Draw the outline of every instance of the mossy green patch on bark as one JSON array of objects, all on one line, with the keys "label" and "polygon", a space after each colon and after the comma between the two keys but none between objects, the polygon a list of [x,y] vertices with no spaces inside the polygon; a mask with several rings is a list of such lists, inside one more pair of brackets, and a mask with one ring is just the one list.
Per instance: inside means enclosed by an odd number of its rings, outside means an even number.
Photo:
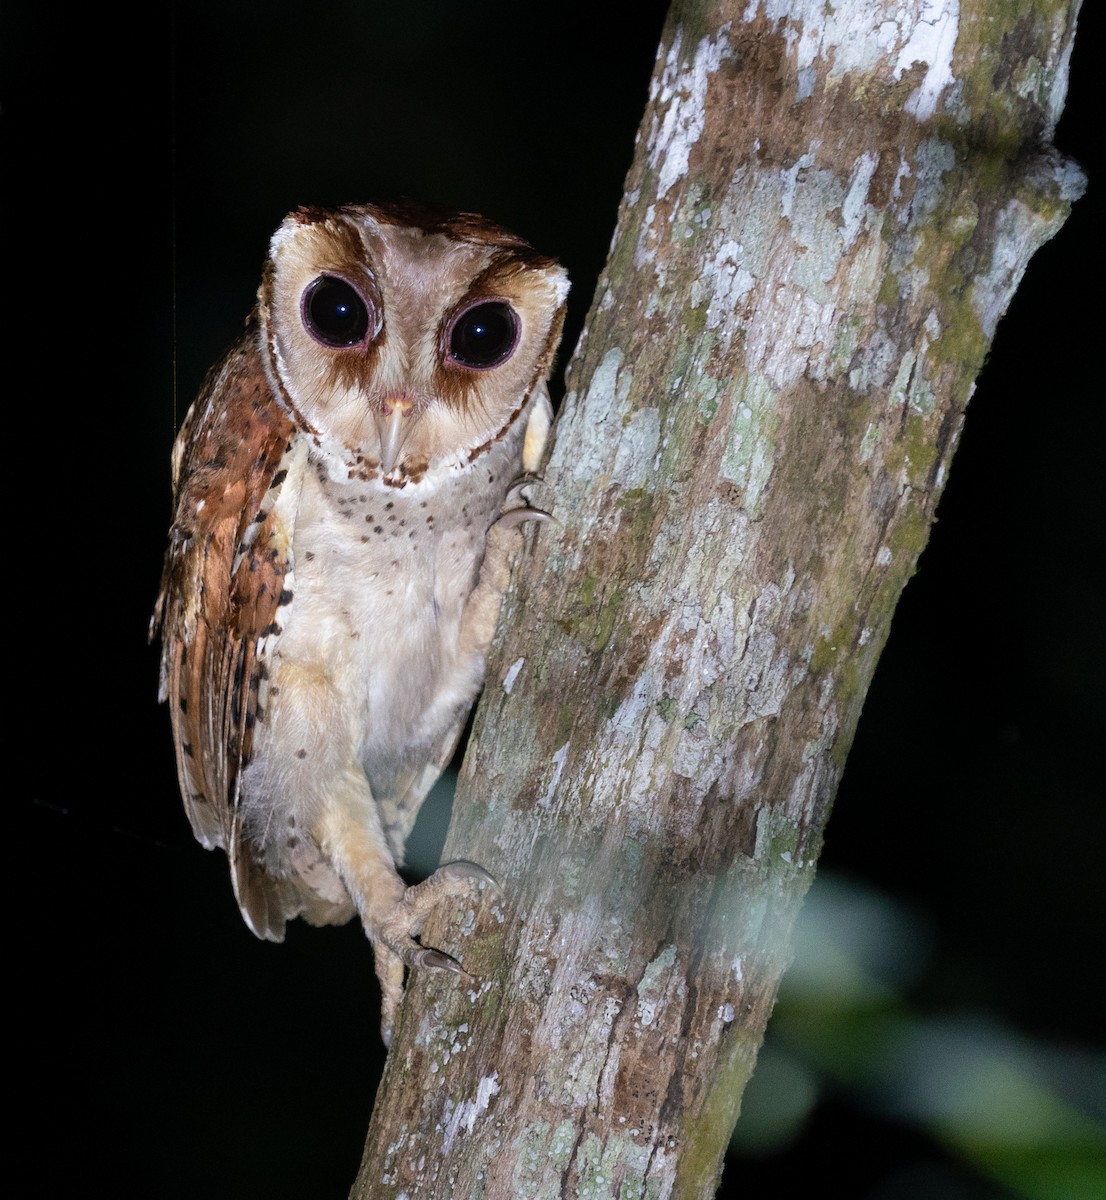
[{"label": "mossy green patch on bark", "polygon": [[717,1179],[722,1163],[723,1154],[740,1111],[741,1097],[753,1071],[760,1039],[757,1035],[748,1036],[735,1026],[725,1035],[711,1083],[700,1112],[685,1124],[685,1140],[681,1150],[673,1196],[675,1200],[697,1200],[708,1193],[708,1186]]},{"label": "mossy green patch on bark", "polygon": [[905,506],[889,531],[888,544],[894,560],[911,563],[911,569],[907,576],[913,571],[913,566],[924,548],[930,532],[930,516],[920,504]]}]

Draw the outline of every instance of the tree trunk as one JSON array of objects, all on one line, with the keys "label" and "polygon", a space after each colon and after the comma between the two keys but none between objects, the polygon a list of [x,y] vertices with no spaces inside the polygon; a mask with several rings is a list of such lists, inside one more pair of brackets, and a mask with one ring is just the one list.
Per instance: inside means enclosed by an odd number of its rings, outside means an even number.
[{"label": "tree trunk", "polygon": [[426,940],[458,956],[471,978],[421,971],[411,978],[353,1197],[710,1197],[788,956],[791,925],[813,875],[827,814],[895,604],[923,549],[977,372],[1030,255],[1059,228],[1083,181],[1049,146],[1064,95],[1077,3],[985,0],[689,0],[673,5],[665,30],[610,255],[573,362],[546,479],[533,498],[558,519],[526,535],[464,767],[445,855],[483,863],[503,885],[427,926]]}]

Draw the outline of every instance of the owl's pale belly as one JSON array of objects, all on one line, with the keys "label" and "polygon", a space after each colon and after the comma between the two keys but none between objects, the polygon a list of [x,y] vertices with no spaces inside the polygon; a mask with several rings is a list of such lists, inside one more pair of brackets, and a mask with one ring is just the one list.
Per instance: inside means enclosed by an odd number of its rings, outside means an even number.
[{"label": "owl's pale belly", "polygon": [[362,801],[343,780],[353,762],[360,764],[377,807],[398,803],[418,772],[440,756],[443,739],[462,721],[483,679],[483,654],[463,645],[461,634],[465,606],[479,578],[487,530],[499,514],[513,476],[506,444],[481,459],[482,467],[453,472],[447,488],[434,486],[434,479],[401,490],[364,482],[336,483],[309,464],[304,473],[293,538],[293,599],[281,616],[282,633],[271,660],[264,719],[255,736],[255,758],[243,780],[243,806],[248,828],[271,862],[283,858],[282,830],[314,828],[329,804]]}]

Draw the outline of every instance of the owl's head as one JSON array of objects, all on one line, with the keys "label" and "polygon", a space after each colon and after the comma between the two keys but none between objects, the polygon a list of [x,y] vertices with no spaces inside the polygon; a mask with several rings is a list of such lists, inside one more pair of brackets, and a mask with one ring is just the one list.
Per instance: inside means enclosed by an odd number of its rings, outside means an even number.
[{"label": "owl's head", "polygon": [[445,215],[422,209],[365,205],[326,210],[304,208],[289,214],[275,234],[259,295],[262,347],[268,377],[280,400],[327,460],[331,473],[400,484],[422,478],[431,467],[464,464],[506,433],[547,376],[561,329],[569,283],[564,269],[509,232],[474,214]]}]

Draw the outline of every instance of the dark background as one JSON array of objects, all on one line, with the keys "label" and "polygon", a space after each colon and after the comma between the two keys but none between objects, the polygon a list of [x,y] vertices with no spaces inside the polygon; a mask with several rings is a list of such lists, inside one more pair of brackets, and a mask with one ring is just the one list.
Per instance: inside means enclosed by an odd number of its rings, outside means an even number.
[{"label": "dark background", "polygon": [[[18,623],[7,656],[17,819],[7,923],[15,947],[10,1028],[29,1181],[21,1194],[54,1198],[77,1184],[113,1197],[344,1198],[356,1171],[380,1065],[376,982],[360,930],[293,927],[283,948],[256,942],[237,915],[223,858],[194,843],[177,795],[167,713],[156,705],[156,654],[145,641],[169,516],[169,452],[175,429],[203,375],[251,307],[269,235],[292,206],[408,196],[485,212],[564,261],[575,283],[562,360],[571,352],[608,245],[666,5],[377,3],[201,3],[117,13],[5,5],[2,30],[3,242],[8,264],[7,381],[9,600]],[[1102,884],[1103,619],[1101,606],[1103,391],[1099,375],[1101,262],[1100,20],[1090,4],[1073,55],[1069,101],[1055,143],[1087,169],[1091,187],[1059,235],[1036,255],[991,347],[930,543],[894,621],[829,826],[820,874],[909,911],[928,949],[898,999],[919,1020],[975,1019],[1093,1072],[1103,1049]],[[721,1194],[763,1195],[829,1177],[853,1197],[987,1199],[1011,1194],[963,1161],[926,1120],[894,1111],[869,1089],[808,1061],[818,1094],[792,1138],[734,1152]]]}]

